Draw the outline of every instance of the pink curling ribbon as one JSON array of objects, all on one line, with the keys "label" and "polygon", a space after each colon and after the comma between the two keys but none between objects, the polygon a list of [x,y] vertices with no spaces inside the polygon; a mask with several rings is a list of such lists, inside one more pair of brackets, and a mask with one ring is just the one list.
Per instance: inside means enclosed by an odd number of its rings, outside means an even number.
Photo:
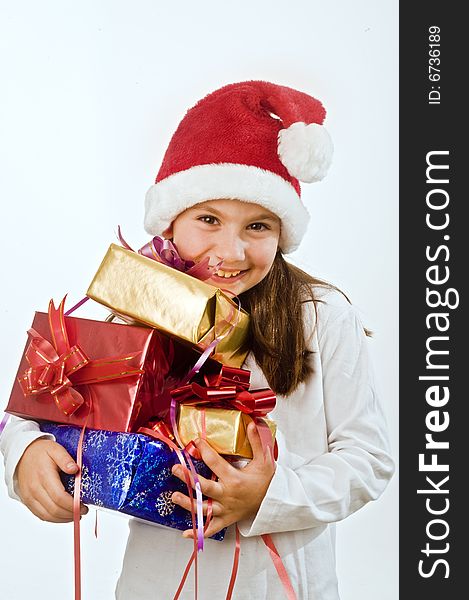
[{"label": "pink curling ribbon", "polygon": [[6,425],[8,421],[10,416],[9,414],[5,413],[0,424],[0,438]]},{"label": "pink curling ribbon", "polygon": [[[232,299],[237,301],[238,307],[234,323],[230,323],[235,309],[232,307],[227,321],[223,321],[228,327],[224,333],[215,336],[215,339],[209,344],[195,364],[186,376],[186,383],[189,383],[192,378],[196,375],[207,360],[214,349],[220,342],[223,339],[234,329],[238,322],[241,312],[241,305],[240,301],[236,296]],[[228,371],[224,372],[228,374]]]},{"label": "pink curling ribbon", "polygon": [[89,300],[89,297],[84,297],[76,304],[70,309],[66,312],[65,311],[65,316],[69,316],[70,315],[76,310]]},{"label": "pink curling ribbon", "polygon": [[[213,266],[209,266],[209,256],[198,263],[184,259],[180,256],[176,247],[172,242],[156,235],[152,240],[140,248],[137,253],[204,281],[209,278],[221,265],[223,261]],[[176,406],[172,400],[170,412],[170,418],[176,440],[186,456],[187,462],[194,478],[197,503],[197,525],[198,551],[202,550],[204,542],[203,529],[202,496],[199,480],[191,459],[190,453],[183,445],[178,434],[176,419]],[[232,306],[232,311],[226,322],[227,328],[223,334],[215,335],[215,339],[209,344],[195,364],[186,376],[186,382],[190,381],[194,375],[198,372],[209,357],[218,343],[232,331],[238,322],[240,313],[238,312],[234,323],[230,322],[235,310]],[[117,235],[122,246],[128,250],[136,252],[123,237],[119,225]],[[240,304],[238,299],[238,307],[240,311]],[[192,449],[194,455],[196,449]]]},{"label": "pink curling ribbon", "polygon": [[[202,502],[202,494],[199,480],[187,447],[184,451],[190,469],[194,479],[196,495],[197,515],[197,551],[203,550],[204,544]],[[238,299],[238,312],[234,323],[228,323],[228,327],[224,333],[217,336],[208,346],[186,376],[185,380],[188,383],[192,378],[198,372],[209,357],[213,350],[220,341],[229,334],[236,325],[238,321],[241,308],[240,303]],[[181,449],[184,447],[179,435],[176,416],[177,410],[177,405],[171,391],[170,393],[171,397],[170,414],[170,420],[174,435]],[[228,321],[231,321],[233,311],[228,317]],[[198,451],[195,447],[195,453],[192,455],[197,456]],[[232,311],[236,310],[232,307]]]},{"label": "pink curling ribbon", "polygon": [[[209,256],[197,263],[193,261],[184,259],[180,256],[176,246],[171,240],[167,240],[159,236],[155,236],[152,240],[140,248],[137,253],[173,268],[203,281],[211,277],[212,274],[219,269],[223,261],[220,261],[217,265],[209,266]],[[134,252],[133,248],[126,242],[121,233],[120,225],[118,227],[118,238],[124,248]]]},{"label": "pink curling ribbon", "polygon": [[[194,508],[194,501],[191,482],[186,466],[184,455],[187,457],[186,453],[178,446],[173,441],[173,437],[163,422],[159,421],[150,422],[148,427],[143,427],[139,428],[138,433],[142,433],[164,442],[175,452],[182,466],[186,484],[189,494],[191,509],[191,516],[193,531],[194,548],[190,562],[187,566],[174,600],[178,599],[183,587],[192,562],[195,562],[195,587],[195,599],[197,600],[198,592],[198,563],[197,559],[198,551],[198,544],[196,526],[196,516]],[[202,512],[202,505],[199,510]],[[191,463],[189,458],[189,465]]]},{"label": "pink curling ribbon", "polygon": [[204,545],[203,522],[203,506],[202,493],[199,479],[191,458],[191,454],[198,457],[198,453],[190,452],[184,446],[180,438],[177,425],[176,416],[176,403],[172,397],[170,409],[170,418],[173,434],[179,446],[182,450],[186,459],[193,477],[196,496],[197,535],[197,551],[203,550]]},{"label": "pink curling ribbon", "polygon": [[[203,525],[202,502],[202,494],[200,484],[195,467],[193,465],[189,451],[185,448],[184,452],[195,483],[197,514],[197,551],[203,550],[204,544]],[[189,382],[192,378],[200,369],[206,361],[214,348],[235,326],[239,317],[239,312],[235,323],[231,324],[224,334],[220,335],[214,339],[204,351],[199,359],[186,376],[186,381]],[[174,435],[180,447],[184,447],[179,435],[176,416],[177,410],[177,404],[171,390],[170,420]],[[240,369],[236,369],[237,372],[244,371]],[[199,453],[195,447],[196,452],[195,457]],[[229,319],[232,319],[230,314]]]},{"label": "pink curling ribbon", "polygon": [[[272,445],[272,436],[266,424],[257,418],[263,417],[275,407],[276,395],[269,389],[264,389],[251,392],[247,391],[249,384],[249,371],[223,366],[219,374],[205,377],[207,382],[230,382],[234,385],[204,387],[194,382],[170,391],[171,398],[170,419],[174,435],[181,449],[185,446],[180,438],[177,425],[177,403],[182,403],[194,405],[209,405],[213,407],[234,408],[250,415],[256,423],[264,449]],[[194,478],[197,504],[197,534],[199,551],[203,549],[202,493],[196,472],[189,457],[188,463]]]},{"label": "pink curling ribbon", "polygon": [[[197,547],[197,551],[203,550],[204,543],[203,504],[201,487],[197,472],[192,462],[192,458],[200,459],[200,455],[194,444],[190,443],[185,447],[180,438],[178,432],[176,420],[176,406],[171,398],[170,418],[174,436],[170,435],[179,444],[179,448],[185,457],[194,480],[196,496]],[[199,358],[196,363],[184,377],[183,381],[188,382],[202,367],[209,357],[214,348],[231,329],[236,324],[232,324],[226,333],[212,341]],[[170,343],[167,358],[163,352],[160,362],[163,367],[162,371],[165,377],[168,374],[172,361],[174,350],[172,343]],[[160,394],[163,389],[163,382],[161,381],[156,387]],[[236,372],[245,370],[234,369]],[[164,433],[168,437],[168,430]],[[180,380],[176,385],[182,384]],[[220,377],[221,373],[214,376]],[[228,373],[230,368],[226,367]]]},{"label": "pink curling ribbon", "polygon": [[[192,261],[186,261],[180,257],[176,247],[170,240],[166,240],[156,235],[151,241],[138,250],[138,253],[204,281],[209,278],[221,265],[223,260],[210,268],[208,257],[196,264]],[[178,598],[183,589],[184,583],[192,563],[195,559],[196,584],[195,593],[197,598],[197,552],[203,549],[203,527],[202,494],[196,471],[191,460],[191,456],[198,456],[198,451],[192,443],[184,447],[178,433],[176,418],[176,404],[172,398],[170,413],[171,422],[175,438],[183,452],[193,476],[196,494],[197,526],[197,543],[185,571],[181,582],[175,596],[174,600]],[[239,319],[239,312],[234,323],[226,323],[228,327],[224,334],[218,335],[208,346],[186,376],[185,380],[187,384],[200,370],[220,341],[233,330]],[[122,236],[120,228],[118,226],[118,238],[124,248],[134,251]],[[237,558],[235,558],[235,566],[233,570],[231,589],[234,584],[237,568]],[[191,506],[193,501],[192,490],[190,490]],[[238,310],[242,309],[239,300],[235,298],[238,302]],[[207,517],[205,528],[210,520],[211,515]],[[239,542],[235,556],[239,556]],[[233,313],[227,318],[230,322]],[[231,292],[222,289],[231,296]],[[209,504],[211,513],[211,501]],[[246,387],[250,387],[248,382]]]},{"label": "pink curling ribbon", "polygon": [[[140,254],[174,268],[203,281],[209,278],[222,265],[223,260],[214,266],[210,266],[208,257],[196,264],[192,261],[187,261],[181,258],[175,245],[170,240],[166,240],[156,235],[152,240],[137,251]],[[186,458],[194,479],[197,499],[197,551],[203,550],[203,527],[202,494],[197,474],[192,462],[190,455],[195,455],[196,448],[188,447],[184,449],[178,434],[176,419],[176,406],[172,400],[170,415],[175,437]],[[202,354],[185,378],[187,382],[198,372],[209,357],[216,345],[233,330],[239,319],[239,312],[234,323],[229,323],[235,308],[226,322],[227,328],[223,334],[216,336]],[[118,238],[124,248],[135,252],[123,238],[119,225],[118,230]],[[65,314],[70,314],[85,302],[88,298],[84,298]],[[239,300],[235,298],[238,302],[238,308],[241,309]],[[231,294],[228,290],[221,290]]]},{"label": "pink curling ribbon", "polygon": [[[196,455],[191,446],[190,448],[184,448],[177,432],[177,426],[173,429],[177,441],[180,447],[183,448],[183,452],[194,480],[194,484],[196,495],[196,518],[197,526],[196,530],[197,544],[197,551],[199,552],[203,550],[204,546],[204,537],[203,533],[204,529],[203,518],[203,503],[201,487],[197,472],[192,461],[191,454],[198,457],[198,450]],[[173,421],[172,412],[171,414],[171,420]]]},{"label": "pink curling ribbon", "polygon": [[[219,269],[223,262],[223,260],[213,266],[209,266],[209,256],[197,263],[193,261],[182,259],[175,245],[170,241],[156,235],[152,240],[140,248],[137,253],[185,273],[202,281],[209,279],[213,273]],[[120,226],[118,226],[117,236],[122,246],[126,249],[135,252],[122,236]],[[68,316],[90,299],[86,296],[64,314]]]}]

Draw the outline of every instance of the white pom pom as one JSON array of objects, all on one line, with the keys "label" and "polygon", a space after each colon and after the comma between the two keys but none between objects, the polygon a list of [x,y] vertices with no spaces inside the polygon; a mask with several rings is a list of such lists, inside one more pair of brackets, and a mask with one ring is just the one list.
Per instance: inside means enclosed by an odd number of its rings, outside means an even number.
[{"label": "white pom pom", "polygon": [[331,163],[333,151],[333,145],[330,135],[324,127],[315,123],[307,125],[302,122],[296,122],[289,127],[280,131],[278,137],[278,154],[281,161],[287,169],[290,175],[303,182],[309,183],[319,181],[324,178]]}]

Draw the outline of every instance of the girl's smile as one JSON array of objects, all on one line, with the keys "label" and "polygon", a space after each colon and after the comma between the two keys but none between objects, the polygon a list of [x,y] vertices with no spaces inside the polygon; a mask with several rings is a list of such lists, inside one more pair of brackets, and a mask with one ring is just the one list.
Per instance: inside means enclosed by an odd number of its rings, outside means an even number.
[{"label": "girl's smile", "polygon": [[226,283],[228,279],[232,282],[237,279],[243,276],[247,272],[240,270],[232,271],[228,271],[220,269],[214,273],[211,278],[214,280],[219,280],[223,283]]},{"label": "girl's smile", "polygon": [[214,266],[223,261],[219,268],[206,282],[237,295],[253,287],[265,277],[271,268],[277,251],[280,235],[280,220],[276,215],[259,205],[232,199],[217,199],[198,204],[181,213],[164,233],[165,238],[171,237],[183,259],[199,261],[209,256],[210,264]]}]

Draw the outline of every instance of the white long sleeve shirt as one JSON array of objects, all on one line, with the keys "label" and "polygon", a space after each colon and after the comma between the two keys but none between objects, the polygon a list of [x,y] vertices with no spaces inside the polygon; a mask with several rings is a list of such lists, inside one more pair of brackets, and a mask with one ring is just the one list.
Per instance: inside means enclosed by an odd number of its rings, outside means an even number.
[{"label": "white long sleeve shirt", "polygon": [[[382,493],[394,471],[394,464],[390,456],[385,419],[377,396],[363,326],[354,308],[337,291],[316,287],[315,296],[321,300],[317,305],[317,324],[312,303],[305,304],[305,319],[310,332],[309,347],[312,352],[313,374],[288,397],[278,396],[276,407],[270,416],[276,421],[279,453],[276,471],[256,517],[238,524],[242,536],[239,569],[233,596],[235,600],[284,600],[285,594],[261,534],[270,533],[281,556],[299,600],[335,600],[339,598],[335,564],[335,522],[340,521]],[[174,595],[192,550],[192,542],[182,538],[180,531],[149,525],[137,520],[129,520],[130,533],[116,592],[116,600],[170,600]],[[234,551],[234,527],[230,526],[223,542],[206,540],[204,552],[199,555],[199,599],[204,600],[223,600],[229,583]],[[5,457],[5,473],[10,495],[16,499],[14,473],[18,461],[28,444],[42,434],[35,423],[13,418],[0,443]],[[267,387],[266,379],[250,354],[244,366],[251,371],[251,388]],[[193,578],[190,574],[180,599],[193,599]]]}]

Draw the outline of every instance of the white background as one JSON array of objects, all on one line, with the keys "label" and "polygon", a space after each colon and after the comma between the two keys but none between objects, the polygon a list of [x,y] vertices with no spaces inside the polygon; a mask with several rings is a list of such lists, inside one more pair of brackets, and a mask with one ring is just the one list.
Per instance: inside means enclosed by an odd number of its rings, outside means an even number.
[{"label": "white background", "polygon": [[[0,396],[5,407],[34,310],[45,310],[49,299],[69,294],[70,305],[82,297],[119,223],[129,243],[139,247],[149,238],[143,231],[143,199],[147,188],[153,183],[169,139],[186,110],[204,95],[225,84],[250,79],[263,79],[297,88],[321,99],[328,112],[326,124],[335,144],[335,157],[328,178],[319,184],[303,185],[303,197],[312,215],[312,223],[300,250],[292,257],[303,268],[338,285],[361,311],[366,325],[375,331],[371,344],[396,460],[398,413],[397,328],[398,318],[397,189],[398,61],[397,1],[389,0],[282,1],[192,2],[53,0],[0,2],[0,99],[1,295]],[[0,595],[4,600],[73,598],[72,525],[43,524],[7,496],[6,488],[0,485]],[[342,600],[395,600],[398,596],[398,514],[397,474],[379,501],[370,504],[338,526],[338,569]],[[100,513],[98,541],[93,538],[94,516],[82,520],[84,599],[111,599],[125,546],[127,522],[124,517]],[[101,317],[106,313],[97,306],[85,306],[77,315]]]}]

